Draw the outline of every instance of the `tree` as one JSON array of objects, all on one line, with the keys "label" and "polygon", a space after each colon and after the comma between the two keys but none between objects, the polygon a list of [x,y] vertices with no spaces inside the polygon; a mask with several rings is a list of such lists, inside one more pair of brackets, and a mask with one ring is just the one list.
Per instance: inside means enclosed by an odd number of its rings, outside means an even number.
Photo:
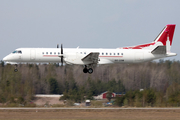
[{"label": "tree", "polygon": [[152,105],[155,103],[156,99],[156,95],[154,90],[153,89],[149,89],[148,91],[147,89],[147,100],[146,98],[147,103],[151,104]]},{"label": "tree", "polygon": [[57,81],[55,78],[50,78],[49,81],[50,89],[50,93],[53,94],[58,94],[59,93],[59,89]]},{"label": "tree", "polygon": [[1,60],[1,65],[3,68],[5,64],[4,61]]},{"label": "tree", "polygon": [[106,96],[106,97],[110,102],[112,98],[112,92],[111,91],[107,91]]},{"label": "tree", "polygon": [[[120,97],[115,97],[115,105],[119,106],[123,106],[124,104],[125,96],[124,95]],[[127,100],[127,99],[126,98],[126,100]]]}]

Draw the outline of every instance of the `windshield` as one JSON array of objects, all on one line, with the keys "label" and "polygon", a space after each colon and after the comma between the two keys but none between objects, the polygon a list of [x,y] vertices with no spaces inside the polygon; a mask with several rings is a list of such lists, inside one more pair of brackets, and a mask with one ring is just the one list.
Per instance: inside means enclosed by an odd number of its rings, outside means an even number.
[{"label": "windshield", "polygon": [[20,50],[16,51],[18,50],[16,50],[11,53],[15,54],[13,53],[18,53],[22,54],[22,51]]},{"label": "windshield", "polygon": [[13,51],[12,53],[17,53],[17,51]]}]

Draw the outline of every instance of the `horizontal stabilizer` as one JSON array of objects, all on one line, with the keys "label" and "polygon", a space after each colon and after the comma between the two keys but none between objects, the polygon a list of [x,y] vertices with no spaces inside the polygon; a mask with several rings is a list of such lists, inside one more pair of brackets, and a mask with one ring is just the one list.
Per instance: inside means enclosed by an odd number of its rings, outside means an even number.
[{"label": "horizontal stabilizer", "polygon": [[155,54],[166,54],[166,46],[158,46],[150,53]]}]

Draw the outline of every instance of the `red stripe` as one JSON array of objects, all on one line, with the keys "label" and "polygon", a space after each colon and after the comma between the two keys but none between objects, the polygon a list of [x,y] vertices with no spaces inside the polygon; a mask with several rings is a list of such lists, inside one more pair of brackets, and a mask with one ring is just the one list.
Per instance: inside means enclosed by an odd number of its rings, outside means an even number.
[{"label": "red stripe", "polygon": [[43,57],[58,57],[58,55],[43,55]]},{"label": "red stripe", "polygon": [[[58,57],[58,55],[43,55],[43,57]],[[98,56],[101,57],[124,57],[122,56]]]},{"label": "red stripe", "polygon": [[101,57],[124,57],[122,56],[98,56]]}]

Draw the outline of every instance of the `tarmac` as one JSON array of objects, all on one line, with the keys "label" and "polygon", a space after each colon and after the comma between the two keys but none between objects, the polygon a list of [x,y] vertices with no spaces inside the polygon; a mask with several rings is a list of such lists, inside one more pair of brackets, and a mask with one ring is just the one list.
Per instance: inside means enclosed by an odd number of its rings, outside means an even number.
[{"label": "tarmac", "polygon": [[176,107],[172,108],[120,108],[122,107],[118,108],[87,108],[89,107],[85,108],[71,108],[65,107],[67,108],[63,107],[62,108],[60,107],[57,108],[53,107],[55,108],[49,107],[36,107],[32,108],[26,107],[10,107],[12,108],[8,107],[4,107],[6,108],[0,108],[0,110],[180,110],[180,107],[174,108]]}]

